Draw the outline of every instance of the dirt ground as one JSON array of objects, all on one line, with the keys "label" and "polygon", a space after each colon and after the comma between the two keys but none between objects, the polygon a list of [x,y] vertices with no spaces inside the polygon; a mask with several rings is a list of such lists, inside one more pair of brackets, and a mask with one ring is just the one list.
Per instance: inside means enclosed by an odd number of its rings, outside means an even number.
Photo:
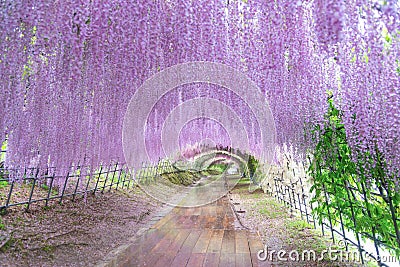
[{"label": "dirt ground", "polygon": [[[53,203],[45,209],[42,205],[33,205],[29,212],[25,212],[23,206],[11,208],[7,214],[0,216],[0,267],[17,266],[93,266],[97,264],[116,248],[127,243],[135,234],[138,230],[146,225],[152,217],[166,206],[147,195],[137,187],[135,188],[88,195],[85,200],[80,197],[74,201],[68,199],[61,205]],[[270,249],[300,250],[313,249],[318,253],[330,246],[330,240],[323,237],[308,224],[294,215],[289,214],[286,208],[271,197],[265,194],[259,189],[251,193],[249,192],[248,181],[242,181],[229,193],[229,198],[241,224],[246,228],[258,234],[262,241]],[[305,263],[305,266],[358,266],[354,262],[350,264],[325,261],[321,262]],[[172,192],[169,187],[162,190],[169,196],[176,196],[180,192]],[[283,266],[293,266],[286,261]]]},{"label": "dirt ground", "polygon": [[128,190],[91,194],[86,197],[86,201],[80,197],[73,201],[67,200],[61,205],[54,203],[47,208],[33,205],[29,212],[25,212],[22,208],[13,208],[5,215],[0,216],[0,244],[4,243],[0,249],[0,266],[93,266],[107,255],[111,250],[123,244],[139,230],[152,216],[163,205],[141,191],[138,187]]},{"label": "dirt ground", "polygon": [[[327,237],[323,237],[319,231],[315,230],[313,226],[301,219],[299,215],[288,213],[289,209],[272,197],[265,193],[260,189],[250,192],[249,189],[249,181],[242,179],[231,192],[229,196],[233,208],[239,220],[243,227],[257,234],[268,251],[276,251],[283,250],[288,253],[284,257],[289,261],[281,261],[277,259],[277,253],[273,254],[268,254],[273,257],[274,266],[319,266],[324,267],[361,266],[361,263],[353,260],[354,257],[348,260],[344,257],[340,260],[341,255],[339,251],[344,249],[332,243],[331,239]],[[323,256],[323,260],[302,261],[299,255],[300,261],[289,260],[288,254],[297,251],[300,255],[306,250],[311,250],[316,252],[316,258]],[[329,253],[330,248],[332,251],[339,250],[338,252],[334,252],[331,259]],[[367,265],[371,267],[376,265]],[[327,253],[322,253],[327,250]]]}]

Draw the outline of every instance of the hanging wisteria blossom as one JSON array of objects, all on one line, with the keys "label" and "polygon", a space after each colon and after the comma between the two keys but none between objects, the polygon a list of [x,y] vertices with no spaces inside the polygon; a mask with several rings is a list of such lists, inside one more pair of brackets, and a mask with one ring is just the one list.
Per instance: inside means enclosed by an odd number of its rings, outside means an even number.
[{"label": "hanging wisteria blossom", "polygon": [[[0,139],[7,142],[6,166],[12,167],[32,165],[43,168],[54,166],[63,171],[73,164],[85,162],[93,167],[116,160],[123,161],[122,136],[123,118],[130,100],[140,86],[154,74],[177,64],[196,61],[223,63],[244,73],[255,82],[267,99],[273,115],[277,133],[277,147],[286,144],[294,145],[300,157],[315,145],[305,132],[311,130],[311,125],[321,124],[328,106],[326,100],[328,91],[332,93],[336,104],[342,112],[348,140],[355,153],[382,153],[392,178],[397,180],[400,163],[400,73],[399,4],[394,1],[304,1],[246,1],[242,0],[198,1],[140,1],[133,3],[118,0],[106,1],[37,1],[5,0],[0,3],[0,82],[1,90]],[[177,105],[197,97],[208,97],[224,102],[242,119],[251,143],[249,148],[255,153],[257,140],[264,129],[259,129],[251,113],[243,103],[243,99],[224,88],[207,84],[184,85],[165,95],[154,106],[146,128],[146,144],[159,153],[161,126],[169,112]],[[213,137],[215,143],[227,143],[228,138],[218,123],[196,121],[185,127],[179,141],[182,148],[186,145],[193,145],[202,138]]]}]

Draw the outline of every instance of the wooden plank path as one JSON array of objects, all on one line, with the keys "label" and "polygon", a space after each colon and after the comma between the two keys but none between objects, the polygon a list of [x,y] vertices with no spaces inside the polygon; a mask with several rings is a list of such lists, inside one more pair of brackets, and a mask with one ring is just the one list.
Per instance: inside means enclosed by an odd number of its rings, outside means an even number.
[{"label": "wooden plank path", "polygon": [[[105,266],[118,266],[122,267],[141,266],[158,266],[162,267],[171,266],[245,266],[272,266],[268,263],[257,260],[257,252],[264,247],[257,236],[246,230],[238,229],[234,213],[226,195],[218,200],[203,206],[193,207],[175,207],[161,219],[150,227],[147,231],[135,239],[133,243],[126,248],[124,252]],[[183,200],[193,203],[193,198],[205,199],[208,195],[202,190],[201,194],[191,193]]]}]

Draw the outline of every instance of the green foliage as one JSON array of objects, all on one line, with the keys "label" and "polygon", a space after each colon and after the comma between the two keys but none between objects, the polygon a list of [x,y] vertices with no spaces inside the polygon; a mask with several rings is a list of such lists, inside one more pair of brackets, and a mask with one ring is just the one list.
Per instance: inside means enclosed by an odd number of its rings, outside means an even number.
[{"label": "green foliage", "polygon": [[49,186],[45,184],[43,184],[41,185],[42,189],[47,190],[45,191],[49,190]]},{"label": "green foliage", "polygon": [[331,96],[328,100],[329,107],[323,127],[315,125],[312,135],[317,140],[313,155],[313,161],[308,171],[314,181],[310,191],[315,193],[311,203],[319,203],[313,211],[319,220],[328,219],[334,224],[342,220],[345,226],[359,233],[375,234],[377,238],[393,248],[396,255],[400,258],[400,240],[395,236],[399,234],[394,222],[400,215],[400,194],[394,190],[394,184],[387,174],[387,168],[380,152],[376,150],[375,156],[368,153],[357,153],[358,157],[357,161],[352,160],[351,150],[347,142],[346,133],[341,117],[341,113],[334,105]]},{"label": "green foliage", "polygon": [[[1,151],[6,151],[7,149],[7,141],[3,141],[1,147]],[[0,152],[0,163],[3,162],[4,162],[5,158],[5,152]]]},{"label": "green foliage", "polygon": [[200,179],[200,175],[197,175],[197,173],[188,171],[177,171],[175,172],[165,173],[161,174],[161,177],[165,179],[168,179],[171,183],[181,185],[187,186],[192,184]]},{"label": "green foliage", "polygon": [[[53,187],[51,189],[50,196],[54,196],[58,195],[59,191],[58,193],[58,188],[53,185]],[[48,192],[50,189],[50,187],[49,186],[45,184],[41,184],[41,186],[40,186],[44,191]]]},{"label": "green foliage", "polygon": [[[0,249],[0,252],[5,252],[12,246],[16,244],[14,243],[17,243],[15,239],[11,237]],[[20,241],[19,243],[21,243]]]},{"label": "green foliage", "polygon": [[1,150],[6,150],[7,148],[7,141],[3,141],[2,143]]},{"label": "green foliage", "polygon": [[295,232],[298,231],[302,231],[305,229],[312,229],[313,227],[308,223],[303,220],[299,219],[295,219],[291,220],[288,220],[284,222],[285,226],[287,230]]},{"label": "green foliage", "polygon": [[200,171],[200,174],[204,176],[220,175],[221,173],[221,171],[220,170],[212,169],[208,169],[206,170]]},{"label": "green foliage", "polygon": [[42,247],[42,250],[47,253],[53,253],[55,249],[56,248],[52,245],[46,245]]},{"label": "green foliage", "polygon": [[43,206],[42,209],[43,210],[45,211],[50,210],[53,208],[49,206]]},{"label": "green foliage", "polygon": [[[0,180],[0,189],[6,188],[8,185],[8,181],[2,180]],[[1,175],[0,177],[1,179]]]},{"label": "green foliage", "polygon": [[[283,218],[287,217],[287,214],[284,208],[281,204],[274,199],[272,198],[265,198],[265,196],[261,194],[260,193],[261,200],[260,200],[252,207],[256,210],[261,214],[264,215],[268,216],[269,219]],[[253,199],[258,199],[255,197],[253,197]]]},{"label": "green foliage", "polygon": [[253,178],[254,174],[255,174],[259,164],[259,162],[253,155],[249,155],[248,160],[248,169],[250,178]]},{"label": "green foliage", "polygon": [[5,230],[6,228],[6,227],[0,215],[0,230]]},{"label": "green foliage", "polygon": [[216,163],[218,164],[213,164],[208,167],[207,171],[211,171],[213,173],[217,174],[221,174],[227,169],[228,165],[226,164]]},{"label": "green foliage", "polygon": [[249,185],[250,184],[250,180],[247,178],[242,178],[238,181],[237,185]]}]

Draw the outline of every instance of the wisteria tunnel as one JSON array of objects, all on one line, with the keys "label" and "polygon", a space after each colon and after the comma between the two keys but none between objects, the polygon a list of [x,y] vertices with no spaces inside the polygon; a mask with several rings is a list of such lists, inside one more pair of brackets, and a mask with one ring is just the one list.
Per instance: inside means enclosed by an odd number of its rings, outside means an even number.
[{"label": "wisteria tunnel", "polygon": [[400,2],[396,0],[148,0],[139,1],[103,0],[56,1],[36,0],[0,0],[0,266],[400,266]]}]

